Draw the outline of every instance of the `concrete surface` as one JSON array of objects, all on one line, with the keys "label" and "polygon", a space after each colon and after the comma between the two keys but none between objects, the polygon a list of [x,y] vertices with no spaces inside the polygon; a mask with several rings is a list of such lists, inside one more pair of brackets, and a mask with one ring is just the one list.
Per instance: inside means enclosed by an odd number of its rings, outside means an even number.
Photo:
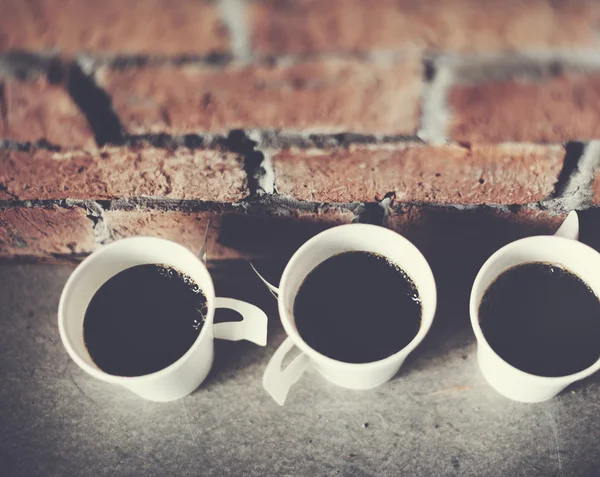
[{"label": "concrete surface", "polygon": [[[546,403],[531,405],[513,403],[497,394],[485,384],[477,369],[474,338],[469,326],[465,291],[456,294],[450,286],[441,285],[438,315],[429,336],[398,376],[375,391],[359,392],[336,388],[311,370],[294,386],[284,407],[280,407],[261,389],[261,376],[267,361],[284,337],[273,299],[253,276],[247,263],[222,263],[213,269],[217,293],[250,300],[267,311],[270,319],[269,345],[263,349],[248,343],[219,342],[213,371],[201,388],[181,401],[165,404],[146,402],[123,389],[93,380],[72,363],[60,343],[56,322],[56,311],[60,291],[71,270],[72,266],[7,264],[0,265],[0,476],[222,476],[297,475],[400,476],[600,476],[600,378],[597,374]],[[267,274],[276,279],[276,265]]]}]

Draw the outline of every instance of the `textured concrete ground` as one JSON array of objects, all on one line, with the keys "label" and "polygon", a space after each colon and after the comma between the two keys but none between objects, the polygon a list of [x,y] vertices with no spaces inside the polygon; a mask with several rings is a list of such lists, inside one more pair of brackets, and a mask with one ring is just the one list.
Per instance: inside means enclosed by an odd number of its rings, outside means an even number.
[{"label": "textured concrete ground", "polygon": [[[369,476],[600,476],[600,378],[599,374],[569,389],[549,402],[533,405],[512,403],[488,388],[477,369],[474,338],[469,327],[465,293],[453,293],[451,288],[440,287],[440,306],[431,334],[396,378],[376,390],[365,392],[350,391],[332,386],[311,369],[292,390],[284,407],[279,407],[261,388],[261,376],[268,359],[284,337],[273,299],[254,278],[246,262],[223,262],[213,270],[218,294],[246,299],[264,308],[270,316],[269,345],[263,349],[248,343],[219,342],[213,371],[201,388],[183,400],[166,404],[146,403],[127,391],[92,379],[71,362],[61,344],[56,323],[56,310],[61,289],[73,267],[68,266],[3,264],[0,268],[0,476],[188,476],[328,475]],[[276,268],[262,265],[269,276],[276,277]]]}]

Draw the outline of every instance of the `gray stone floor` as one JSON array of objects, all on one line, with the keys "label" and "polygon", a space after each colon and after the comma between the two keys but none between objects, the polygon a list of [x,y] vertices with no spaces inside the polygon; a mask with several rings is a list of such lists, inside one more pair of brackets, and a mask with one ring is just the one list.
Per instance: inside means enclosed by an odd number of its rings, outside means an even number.
[{"label": "gray stone floor", "polygon": [[125,390],[91,379],[70,361],[61,344],[56,324],[56,311],[60,291],[71,270],[71,266],[1,264],[0,270],[0,476],[179,476],[332,475],[369,476],[600,476],[600,375],[572,387],[550,402],[533,405],[516,404],[498,395],[485,384],[477,369],[474,338],[469,327],[465,292],[454,297],[453,289],[440,289],[440,308],[430,335],[397,377],[375,391],[359,392],[336,388],[311,370],[294,386],[284,407],[280,407],[261,389],[261,376],[268,359],[284,337],[272,297],[257,283],[246,262],[222,263],[213,269],[218,294],[246,299],[264,308],[270,317],[269,345],[263,349],[248,343],[218,343],[215,365],[207,381],[193,394],[178,402],[163,404],[145,402]]}]

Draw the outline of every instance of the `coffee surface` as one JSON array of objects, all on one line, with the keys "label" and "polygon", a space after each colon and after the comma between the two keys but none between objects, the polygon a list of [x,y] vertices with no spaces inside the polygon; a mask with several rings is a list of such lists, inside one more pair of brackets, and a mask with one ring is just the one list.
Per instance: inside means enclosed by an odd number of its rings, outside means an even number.
[{"label": "coffee surface", "polygon": [[365,363],[383,359],[401,350],[417,335],[421,321],[421,305],[418,290],[412,281],[402,269],[381,255],[363,252],[345,252],[327,259],[312,270],[301,285],[294,302],[294,317],[298,331],[307,344],[322,354],[340,361],[352,363]]},{"label": "coffee surface", "polygon": [[600,302],[590,287],[577,276],[561,267],[545,263],[530,263],[511,268],[500,275],[486,290],[479,309],[480,324],[486,340],[499,356],[514,367],[531,374],[550,377],[569,375],[587,368],[600,359]]},{"label": "coffee surface", "polygon": [[112,375],[123,376],[140,376],[158,371],[175,362],[189,350],[201,331],[207,311],[206,297],[194,281],[174,268],[159,265],[149,264],[131,267],[115,275],[100,287],[91,300],[86,311],[83,328],[85,344],[93,360],[100,369]]}]

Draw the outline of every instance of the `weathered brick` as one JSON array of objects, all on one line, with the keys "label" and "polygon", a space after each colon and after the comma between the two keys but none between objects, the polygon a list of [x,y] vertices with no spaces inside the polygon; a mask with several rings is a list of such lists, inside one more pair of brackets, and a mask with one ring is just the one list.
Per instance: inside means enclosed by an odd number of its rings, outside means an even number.
[{"label": "weathered brick", "polygon": [[21,142],[45,140],[53,144],[67,148],[71,147],[92,150],[96,148],[93,134],[85,117],[62,86],[51,84],[44,78],[39,78],[34,81],[21,81],[10,79],[0,79],[0,110],[2,114],[0,121],[0,139],[8,139]]},{"label": "weathered brick", "polygon": [[[501,247],[515,240],[534,235],[553,235],[566,217],[567,213],[556,213],[523,207],[513,212],[495,208],[483,208],[472,210],[458,210],[453,208],[413,206],[415,207],[398,207],[388,218],[388,227],[398,232],[413,242],[424,254],[434,269],[438,283],[452,286],[454,279],[466,273],[469,284],[469,291],[476,274],[487,258]],[[593,207],[586,210],[578,211],[580,227],[580,241],[600,251],[600,208]],[[463,273],[455,273],[459,269]]]},{"label": "weathered brick", "polygon": [[589,74],[574,73],[545,78],[538,81],[528,80],[506,80],[491,82],[479,82],[472,84],[454,85],[449,94],[449,102],[451,109],[450,135],[454,140],[474,143],[479,142],[523,141],[538,142],[562,142],[570,140],[586,140],[600,137],[600,111],[597,106],[600,100],[600,73]]},{"label": "weathered brick", "polygon": [[556,213],[521,207],[514,211],[491,207],[463,210],[447,207],[409,206],[399,206],[387,217],[387,226],[407,238],[417,246],[431,263],[432,268],[445,278],[451,278],[453,274],[460,275],[456,270],[468,271],[470,284],[474,279],[476,274],[485,261],[498,249],[515,240],[534,235],[553,235],[566,217],[566,213]]},{"label": "weathered brick", "polygon": [[397,206],[387,218],[387,226],[401,234],[431,255],[434,251],[440,255],[450,254],[451,249],[461,246],[466,250],[483,246],[488,256],[499,248],[515,240],[532,235],[553,235],[566,217],[566,213],[557,213],[524,207],[519,207],[514,212],[503,208],[489,207],[463,210],[451,207],[434,207],[426,206]]},{"label": "weathered brick", "polygon": [[391,148],[356,148],[345,150],[324,151],[320,150],[294,151],[283,151],[273,158],[277,190],[300,200],[333,202],[372,201],[394,191],[399,202],[426,202],[456,204],[492,203],[501,204],[517,204],[540,201],[552,192],[563,162],[564,150],[563,146],[527,146],[521,145],[475,146],[469,149],[456,146],[434,147],[413,144]]},{"label": "weathered brick", "polygon": [[500,2],[473,0],[448,1],[444,0],[345,0],[256,0],[251,3],[252,25],[252,41],[255,49],[264,54],[334,52],[340,51],[363,52],[375,49],[393,50],[398,49],[422,49],[483,52],[509,50],[532,50],[553,47],[586,46],[598,47],[597,26],[600,15],[600,5],[592,0],[574,1],[530,0],[507,0]]},{"label": "weathered brick", "polygon": [[593,191],[592,199],[592,203],[595,205],[600,205],[600,169],[596,169],[594,176],[594,180],[592,184],[592,193]]},{"label": "weathered brick", "polygon": [[246,178],[241,159],[234,154],[208,150],[192,150],[185,148],[170,150],[147,147],[136,149],[106,147],[95,154],[80,152],[62,153],[43,150],[24,152],[0,149],[0,194],[19,200],[42,199],[110,199],[143,196],[157,196],[169,198],[229,202],[239,201],[247,195]]},{"label": "weathered brick", "polygon": [[48,208],[29,208],[19,207],[13,208],[0,209],[0,257],[21,256],[47,256],[53,254],[67,254],[88,253],[94,250],[96,246],[91,220],[86,216],[86,212],[80,208],[74,208],[68,209],[56,207]]},{"label": "weathered brick", "polygon": [[[109,210],[104,213],[105,220],[115,239],[137,236],[150,236],[163,238],[175,241],[195,252],[199,252],[209,219],[211,220],[211,229],[218,229],[218,223],[221,217],[219,213],[169,211],[140,209],[132,210]],[[211,230],[209,234],[209,242],[211,250],[214,242],[214,235]]]},{"label": "weathered brick", "polygon": [[317,213],[307,212],[298,212],[289,216],[265,215],[248,215],[231,212],[192,212],[137,209],[133,210],[110,210],[105,212],[105,220],[116,239],[138,235],[155,236],[175,241],[198,253],[200,249],[208,221],[210,221],[210,228],[208,238],[208,260],[250,258],[274,259],[289,258],[300,245],[313,236],[330,227],[351,222],[354,216],[351,212],[333,209]]},{"label": "weathered brick", "polygon": [[494,252],[503,246],[515,240],[533,235],[551,235],[556,231],[567,214],[555,215],[551,212],[530,209],[523,207],[513,212],[492,207],[467,210],[442,207],[398,207],[393,215],[388,216],[388,227],[400,233],[416,245],[426,258],[435,276],[438,298],[438,309],[443,309],[446,320],[437,324],[443,329],[439,335],[442,341],[441,346],[447,342],[449,332],[455,333],[462,329],[471,333],[469,322],[469,299],[472,286],[479,269]]},{"label": "weathered brick", "polygon": [[296,210],[284,215],[268,215],[242,214],[225,216],[221,224],[218,242],[221,246],[234,249],[244,256],[254,256],[266,259],[289,259],[298,248],[309,239],[321,232],[331,227],[353,222],[354,215],[351,211],[330,207],[314,211]]},{"label": "weathered brick", "polygon": [[184,134],[192,132],[223,132],[238,128],[291,129],[324,133],[342,132],[404,134],[414,134],[418,128],[419,100],[421,88],[421,65],[419,59],[409,59],[391,63],[371,63],[359,60],[330,59],[304,62],[289,66],[261,65],[214,68],[191,65],[182,67],[160,65],[126,69],[100,69],[96,79],[111,95],[114,107],[127,131],[133,134],[159,133]]},{"label": "weathered brick", "polygon": [[166,55],[202,54],[228,51],[227,31],[219,17],[217,1],[181,0],[176,1],[162,0],[44,0],[33,2],[26,2],[19,0],[3,0],[0,4],[0,51],[13,50],[55,50],[70,54],[85,51],[108,53]]}]

